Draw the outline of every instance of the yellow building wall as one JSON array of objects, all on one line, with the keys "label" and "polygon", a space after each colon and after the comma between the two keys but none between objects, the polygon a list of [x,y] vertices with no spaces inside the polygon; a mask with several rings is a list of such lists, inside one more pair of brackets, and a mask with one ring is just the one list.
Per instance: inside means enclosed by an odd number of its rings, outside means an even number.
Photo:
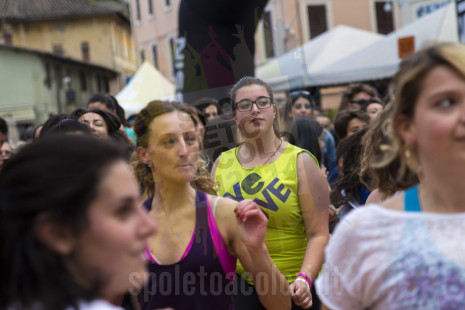
[{"label": "yellow building wall", "polygon": [[110,68],[123,74],[130,75],[134,73],[136,69],[136,59],[129,25],[112,16],[101,17],[79,18],[65,20],[43,21],[26,22],[21,24],[13,25],[13,45],[21,47],[35,49],[52,53],[54,49],[54,45],[61,45],[63,50],[63,56],[72,58],[77,60],[84,61],[81,48],[81,43],[87,41],[89,46],[89,61],[90,63]]}]

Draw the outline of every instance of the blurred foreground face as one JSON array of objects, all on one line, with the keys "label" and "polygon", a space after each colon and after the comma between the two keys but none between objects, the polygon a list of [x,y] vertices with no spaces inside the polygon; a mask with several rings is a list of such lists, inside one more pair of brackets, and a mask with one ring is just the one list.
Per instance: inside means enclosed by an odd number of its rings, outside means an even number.
[{"label": "blurred foreground face", "polygon": [[98,137],[104,137],[102,138],[108,137],[108,128],[106,123],[102,117],[98,114],[90,112],[84,114],[80,117],[79,117],[78,121],[89,126],[92,130],[93,133]]},{"label": "blurred foreground face", "polygon": [[443,173],[448,170],[443,168],[446,165],[456,172],[461,170],[456,168],[463,167],[465,162],[465,80],[447,66],[438,66],[426,75],[424,80],[422,89],[419,94],[415,106],[414,116],[409,125],[401,128],[401,134],[406,144],[418,150],[418,156],[422,169],[430,171],[439,171],[436,173]]},{"label": "blurred foreground face", "polygon": [[121,160],[110,166],[99,185],[97,196],[89,208],[87,226],[82,233],[70,241],[72,245],[71,253],[65,259],[72,272],[78,280],[86,284],[97,271],[104,281],[103,298],[112,298],[126,292],[129,288],[142,285],[147,277],[146,270],[147,261],[144,251],[147,237],[155,233],[156,228],[153,221],[141,206],[138,187],[137,183],[127,164]]}]

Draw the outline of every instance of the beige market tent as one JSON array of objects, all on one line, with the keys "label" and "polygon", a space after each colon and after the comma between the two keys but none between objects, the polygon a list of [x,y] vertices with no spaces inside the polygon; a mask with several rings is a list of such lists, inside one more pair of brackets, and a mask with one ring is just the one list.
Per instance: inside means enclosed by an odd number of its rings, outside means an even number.
[{"label": "beige market tent", "polygon": [[340,25],[328,31],[305,43],[304,45],[274,59],[262,66],[256,69],[256,76],[268,82],[274,90],[286,90],[306,87],[311,81],[313,72],[333,63],[382,39],[384,36],[379,34],[343,25]]},{"label": "beige market tent", "polygon": [[393,76],[398,69],[401,60],[398,54],[398,40],[403,38],[414,37],[414,50],[417,51],[427,44],[434,42],[458,42],[458,31],[456,15],[455,3],[451,3],[403,27],[361,50],[335,62],[326,66],[321,67],[313,72],[311,78],[305,86],[319,86],[343,84],[354,82],[365,81],[387,78]]},{"label": "beige market tent", "polygon": [[175,93],[175,85],[167,79],[148,61],[145,61],[139,68],[126,86],[115,96],[118,101],[125,111],[126,115],[127,116],[138,113],[143,108],[151,101],[157,99],[168,99],[173,97]]}]

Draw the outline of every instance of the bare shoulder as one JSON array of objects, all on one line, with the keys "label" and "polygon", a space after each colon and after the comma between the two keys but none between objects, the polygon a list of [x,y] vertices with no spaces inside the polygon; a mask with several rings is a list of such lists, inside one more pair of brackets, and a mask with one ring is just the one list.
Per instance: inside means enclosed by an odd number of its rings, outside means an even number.
[{"label": "bare shoulder", "polygon": [[235,216],[234,210],[238,203],[232,199],[220,197],[212,195],[208,195],[211,207],[217,200],[214,217],[217,225],[224,239],[229,245],[233,238],[237,223]]},{"label": "bare shoulder", "polygon": [[218,216],[232,215],[235,207],[237,206],[238,202],[229,198],[226,198],[213,195],[208,195],[208,199],[212,208],[216,200],[216,202],[215,217],[218,218]]},{"label": "bare shoulder", "polygon": [[304,168],[307,172],[311,171],[317,173],[318,173],[319,169],[313,158],[309,153],[305,152],[302,152],[297,155],[297,168],[298,170],[302,168]]},{"label": "bare shoulder", "polygon": [[404,200],[405,194],[406,193],[402,192],[391,197],[381,203],[380,205],[385,208],[391,210],[399,211],[403,211],[404,209]]},{"label": "bare shoulder", "polygon": [[367,199],[365,205],[372,204],[379,204],[383,202],[384,201],[383,196],[383,195],[378,189],[374,189],[370,194]]},{"label": "bare shoulder", "polygon": [[212,167],[211,174],[211,175],[214,179],[215,177],[216,170],[221,159],[221,154],[215,161]]}]

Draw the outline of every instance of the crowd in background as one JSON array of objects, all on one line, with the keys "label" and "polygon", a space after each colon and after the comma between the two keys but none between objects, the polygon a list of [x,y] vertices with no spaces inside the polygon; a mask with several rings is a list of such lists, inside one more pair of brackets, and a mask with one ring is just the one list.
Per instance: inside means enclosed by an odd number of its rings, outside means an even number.
[{"label": "crowd in background", "polygon": [[381,99],[377,89],[367,84],[351,84],[344,90],[337,114],[332,120],[316,103],[314,95],[305,89],[275,95],[268,84],[254,77],[244,77],[232,87],[230,102],[202,97],[191,104],[153,100],[135,116],[126,118],[115,97],[97,93],[89,99],[87,107],[51,117],[33,131],[32,141],[15,150],[7,141],[8,129],[6,122],[0,118],[0,183],[2,252],[7,253],[0,263],[5,278],[1,286],[0,307],[10,309],[160,309],[458,309],[465,307],[465,249],[460,239],[464,231],[465,115],[465,47],[454,44],[442,44],[426,48],[403,60],[386,97]]}]

